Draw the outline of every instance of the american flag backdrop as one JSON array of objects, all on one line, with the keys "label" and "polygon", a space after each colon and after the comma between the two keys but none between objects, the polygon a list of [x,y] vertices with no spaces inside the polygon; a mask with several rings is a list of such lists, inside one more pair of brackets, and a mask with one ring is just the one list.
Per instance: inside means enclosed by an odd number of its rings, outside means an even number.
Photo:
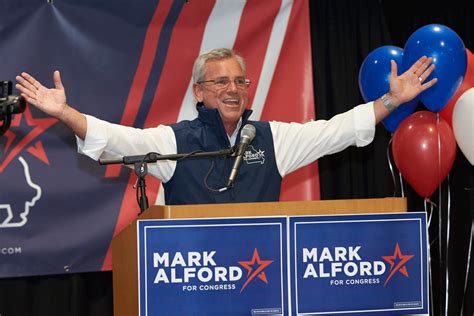
[{"label": "american flag backdrop", "polygon": [[[69,103],[80,111],[116,123],[143,128],[190,119],[196,117],[195,104],[191,89],[191,73],[194,60],[201,53],[217,47],[233,48],[244,56],[247,64],[247,77],[253,81],[249,91],[252,120],[271,120],[305,122],[315,118],[309,26],[308,2],[304,0],[141,0],[137,1],[57,0],[50,2],[36,0],[0,1],[0,80],[13,80],[20,71],[27,71],[47,86],[52,87],[52,72],[60,69]],[[133,186],[137,178],[129,169],[117,165],[101,166],[88,158],[77,154],[73,134],[63,125],[28,105],[25,113],[13,115],[11,127],[0,139],[0,277],[106,270],[111,270],[111,239],[137,216],[138,207]],[[316,163],[285,177],[281,200],[302,200],[319,199],[319,181]],[[159,180],[147,176],[147,195],[150,202],[159,202],[162,197]]]}]

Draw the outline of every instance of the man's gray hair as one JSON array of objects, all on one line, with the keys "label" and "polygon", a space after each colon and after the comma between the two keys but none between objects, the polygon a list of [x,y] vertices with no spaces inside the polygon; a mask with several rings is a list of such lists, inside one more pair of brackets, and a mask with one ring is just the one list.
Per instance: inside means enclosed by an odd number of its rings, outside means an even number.
[{"label": "man's gray hair", "polygon": [[192,74],[194,84],[195,83],[199,82],[205,79],[206,64],[208,61],[228,59],[234,57],[239,64],[245,75],[246,71],[246,67],[245,62],[242,56],[234,50],[226,48],[217,48],[207,52],[199,55],[194,64]]}]

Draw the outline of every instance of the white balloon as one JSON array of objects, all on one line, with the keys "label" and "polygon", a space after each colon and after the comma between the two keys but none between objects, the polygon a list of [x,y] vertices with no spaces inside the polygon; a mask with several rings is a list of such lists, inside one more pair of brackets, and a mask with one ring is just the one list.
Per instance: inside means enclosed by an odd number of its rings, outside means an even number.
[{"label": "white balloon", "polygon": [[461,150],[471,164],[474,165],[474,88],[470,88],[463,93],[456,102],[453,112],[453,129],[456,140]]}]

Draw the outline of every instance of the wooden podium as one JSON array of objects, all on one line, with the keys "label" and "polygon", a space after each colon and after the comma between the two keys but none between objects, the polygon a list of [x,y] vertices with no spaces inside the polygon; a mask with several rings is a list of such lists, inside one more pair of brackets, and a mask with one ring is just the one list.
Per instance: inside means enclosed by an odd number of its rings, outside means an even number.
[{"label": "wooden podium", "polygon": [[118,316],[125,315],[138,315],[137,228],[136,221],[146,219],[208,218],[227,217],[274,216],[297,216],[347,214],[390,213],[407,211],[407,203],[405,198],[380,198],[375,199],[326,200],[316,201],[280,202],[221,204],[197,205],[167,206],[153,206],[149,208],[113,239],[112,248],[114,315]]}]

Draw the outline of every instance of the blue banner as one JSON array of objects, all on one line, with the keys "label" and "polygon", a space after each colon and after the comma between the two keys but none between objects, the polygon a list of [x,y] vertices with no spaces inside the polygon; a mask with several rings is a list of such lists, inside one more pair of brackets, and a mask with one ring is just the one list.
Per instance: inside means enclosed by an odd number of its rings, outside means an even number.
[{"label": "blue banner", "polygon": [[[47,88],[54,88],[53,71],[59,70],[69,104],[81,112],[114,123],[141,128],[155,127],[160,124],[170,124],[196,117],[195,102],[192,92],[192,67],[197,56],[202,52],[218,47],[230,47],[241,53],[247,61],[247,75],[252,81],[249,91],[254,120],[278,120],[302,122],[314,117],[311,66],[308,1],[261,1],[170,0],[101,1],[93,0],[0,0],[0,80],[15,82],[15,77],[24,71],[32,75]],[[25,111],[11,117],[11,127],[0,137],[0,277],[12,277],[107,270],[111,269],[111,240],[135,219],[139,211],[133,186],[136,181],[135,173],[127,168],[115,165],[101,166],[87,157],[78,154],[74,135],[64,124],[27,104]],[[283,183],[282,200],[319,199],[319,190],[316,169],[309,165],[305,170],[289,175]],[[159,181],[150,176],[147,180],[147,194],[150,204],[162,204],[164,200]],[[13,87],[13,95],[20,93]]]},{"label": "blue banner", "polygon": [[299,315],[364,313],[374,314],[374,312],[390,314],[428,314],[428,282],[427,273],[428,269],[426,229],[426,213],[404,213],[402,214],[387,214],[336,216],[291,217],[289,232],[290,242],[291,296],[292,314]]},{"label": "blue banner", "polygon": [[271,218],[208,219],[196,220],[142,220],[137,222],[140,315],[192,315],[199,311],[205,311],[205,315],[288,315],[287,246],[287,219],[282,217]]}]

